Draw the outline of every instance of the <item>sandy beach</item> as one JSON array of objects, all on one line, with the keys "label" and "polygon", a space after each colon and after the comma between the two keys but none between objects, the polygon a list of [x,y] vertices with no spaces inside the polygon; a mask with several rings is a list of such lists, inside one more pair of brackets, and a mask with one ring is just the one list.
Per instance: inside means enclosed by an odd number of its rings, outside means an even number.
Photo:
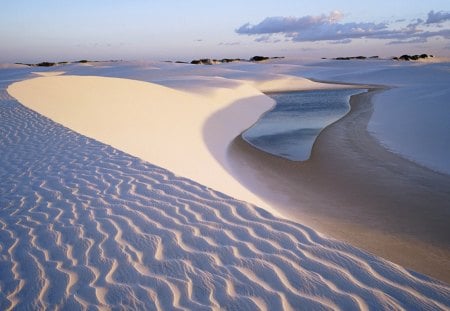
[{"label": "sandy beach", "polygon": [[[60,70],[42,70],[38,75],[23,70],[14,79],[2,82],[1,101],[1,177],[0,187],[2,204],[0,230],[3,243],[1,249],[0,306],[4,309],[64,306],[79,309],[133,307],[139,309],[258,309],[262,310],[333,309],[447,309],[450,304],[450,291],[445,267],[448,263],[445,220],[447,210],[440,208],[449,195],[446,186],[448,175],[435,173],[385,150],[365,131],[372,109],[370,98],[378,91],[352,97],[352,113],[322,132],[313,150],[311,160],[300,164],[267,155],[240,140],[238,136],[276,103],[264,91],[346,88],[352,85],[316,82],[304,78],[277,72],[277,65],[267,67],[250,64],[211,67],[171,64],[100,64],[90,66],[72,65]],[[423,201],[431,207],[424,212]]]}]

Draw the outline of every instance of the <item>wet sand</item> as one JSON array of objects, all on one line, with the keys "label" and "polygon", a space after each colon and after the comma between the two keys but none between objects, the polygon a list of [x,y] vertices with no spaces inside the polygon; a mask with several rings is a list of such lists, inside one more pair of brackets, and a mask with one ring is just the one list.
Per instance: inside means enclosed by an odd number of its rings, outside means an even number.
[{"label": "wet sand", "polygon": [[371,98],[383,90],[372,89],[368,92],[353,96],[350,102],[352,109],[344,118],[323,130],[314,146],[310,160],[303,162],[294,162],[265,153],[251,146],[240,137],[236,138],[229,149],[232,174],[238,178],[240,182],[290,218],[313,228],[327,235],[347,242],[406,267],[450,283],[450,225],[450,176],[432,171],[386,150],[367,132],[367,125],[373,110]]}]

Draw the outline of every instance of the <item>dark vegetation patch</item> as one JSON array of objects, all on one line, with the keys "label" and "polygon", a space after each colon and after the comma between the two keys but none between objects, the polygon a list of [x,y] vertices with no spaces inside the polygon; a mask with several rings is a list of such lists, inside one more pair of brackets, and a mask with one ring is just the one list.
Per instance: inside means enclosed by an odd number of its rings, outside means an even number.
[{"label": "dark vegetation patch", "polygon": [[392,58],[393,60],[404,61],[413,61],[423,59],[432,58],[435,56],[426,54],[414,55],[409,55],[405,54],[399,57],[396,57]]},{"label": "dark vegetation patch", "polygon": [[239,62],[261,62],[266,60],[275,59],[281,59],[285,57],[275,57],[257,56],[253,56],[253,57],[247,60],[246,59],[236,58],[211,59],[207,58],[201,59],[192,60],[189,64],[204,65],[210,65],[226,63]]}]

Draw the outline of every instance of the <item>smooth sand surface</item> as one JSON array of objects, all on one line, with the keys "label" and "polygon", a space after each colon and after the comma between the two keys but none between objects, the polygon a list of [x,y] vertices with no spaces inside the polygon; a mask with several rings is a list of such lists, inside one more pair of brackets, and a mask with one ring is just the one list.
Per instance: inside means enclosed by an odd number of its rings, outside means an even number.
[{"label": "smooth sand surface", "polygon": [[290,161],[264,153],[248,144],[241,138],[237,138],[230,149],[230,155],[235,161],[234,173],[241,181],[284,213],[303,221],[317,230],[353,244],[407,267],[446,281],[450,283],[450,250],[448,242],[450,234],[448,207],[450,200],[450,176],[434,172],[389,152],[379,145],[366,130],[368,121],[372,112],[371,97],[382,91],[374,91],[354,96],[351,101],[352,111],[343,119],[324,130],[315,143],[310,161],[301,163]]},{"label": "smooth sand surface", "polygon": [[[258,105],[249,104],[260,113],[272,106],[272,101],[253,88],[240,85],[232,89],[216,89],[214,94],[203,96],[195,95],[154,84],[135,80],[102,77],[56,76],[46,73],[46,77],[31,79],[10,86],[7,90],[28,107],[82,134],[91,137],[157,165],[171,169],[176,174],[190,178],[231,195],[261,205],[265,204],[237,182],[211,157],[203,141],[202,124],[210,114],[238,98],[258,97]],[[256,121],[259,115],[246,113],[233,123],[234,131],[215,131],[225,137],[218,137],[215,147],[225,149],[226,144],[220,144],[225,140],[230,140],[240,133],[241,128]],[[225,127],[217,124],[221,130]]]}]

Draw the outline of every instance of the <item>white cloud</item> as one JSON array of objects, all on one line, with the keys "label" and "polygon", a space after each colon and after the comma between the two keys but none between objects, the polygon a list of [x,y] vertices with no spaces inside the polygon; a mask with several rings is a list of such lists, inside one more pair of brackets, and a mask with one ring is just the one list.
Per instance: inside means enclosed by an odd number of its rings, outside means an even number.
[{"label": "white cloud", "polygon": [[419,43],[425,43],[427,40],[424,38],[413,38],[415,39],[403,40],[397,40],[391,41],[386,44],[390,45],[404,44]]},{"label": "white cloud", "polygon": [[341,40],[331,41],[328,43],[333,44],[348,44],[352,42],[352,40],[350,39],[345,39]]},{"label": "white cloud", "polygon": [[312,16],[306,16],[298,18],[294,17],[268,17],[258,24],[256,25],[251,25],[248,23],[242,26],[236,30],[237,33],[242,34],[254,35],[255,34],[264,34],[287,33],[297,32],[302,29],[307,29],[318,25],[331,24],[335,23],[342,19],[343,14],[335,10],[328,15]]},{"label": "white cloud", "polygon": [[263,35],[265,36],[261,36],[255,39],[255,42],[271,42],[271,35]]},{"label": "white cloud", "polygon": [[443,26],[440,24],[450,21],[450,13],[439,11],[440,12],[429,11],[427,20],[415,19],[405,26],[394,26],[390,23],[386,22],[382,23],[366,22],[342,22],[343,18],[343,14],[338,11],[334,11],[327,15],[295,17],[268,17],[256,25],[252,25],[248,23],[236,29],[237,33],[243,35],[258,36],[256,41],[261,42],[274,42],[270,39],[273,34],[281,35],[294,42],[306,42],[325,41],[336,44],[346,44],[351,42],[351,40],[364,38],[369,39],[383,39],[392,40],[390,44],[425,42],[428,38],[440,36],[446,39],[450,39],[450,29],[446,28],[438,30],[429,30],[432,25]]},{"label": "white cloud", "polygon": [[240,42],[237,41],[233,42],[220,42],[219,45],[224,46],[234,46],[239,45],[242,43]]},{"label": "white cloud", "polygon": [[435,24],[442,23],[448,21],[450,21],[450,12],[439,11],[439,12],[430,11],[428,14],[428,17],[426,21],[426,24]]}]

